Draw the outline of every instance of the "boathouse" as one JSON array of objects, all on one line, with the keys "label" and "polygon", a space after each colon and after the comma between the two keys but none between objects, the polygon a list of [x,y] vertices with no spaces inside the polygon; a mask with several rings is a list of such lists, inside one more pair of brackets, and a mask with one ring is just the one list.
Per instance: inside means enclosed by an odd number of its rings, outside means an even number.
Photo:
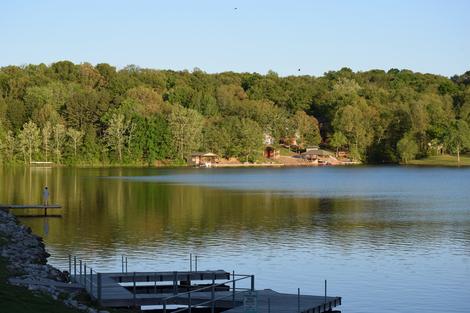
[{"label": "boathouse", "polygon": [[311,149],[301,154],[301,157],[305,160],[314,162],[318,162],[320,164],[332,164],[337,162],[337,160],[333,157],[331,153],[325,150],[319,149]]},{"label": "boathouse", "polygon": [[272,146],[266,146],[264,150],[264,157],[270,159],[275,159],[279,158],[280,154],[280,151]]},{"label": "boathouse", "polygon": [[198,152],[199,153],[194,153],[192,154],[188,163],[191,165],[196,166],[203,166],[208,167],[213,166],[211,165],[219,162],[219,156],[215,154],[210,152],[206,153],[202,153]]}]

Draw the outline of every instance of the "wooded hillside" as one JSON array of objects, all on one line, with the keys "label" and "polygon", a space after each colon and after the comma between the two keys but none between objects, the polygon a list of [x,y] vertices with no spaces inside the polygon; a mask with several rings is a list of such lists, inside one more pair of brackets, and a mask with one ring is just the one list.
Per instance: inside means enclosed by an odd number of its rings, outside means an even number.
[{"label": "wooded hillside", "polygon": [[118,70],[109,64],[74,64],[68,61],[62,61],[49,65],[6,66],[0,69],[0,162],[15,163],[47,160],[63,164],[152,164],[157,160],[184,161],[190,153],[197,151],[210,151],[224,157],[235,157],[252,161],[261,157],[264,135],[269,134],[277,140],[295,137],[300,146],[317,145],[348,150],[353,158],[367,162],[392,162],[405,161],[443,152],[457,153],[470,147],[470,72],[449,78],[437,75],[414,73],[408,70],[375,70],[354,73],[348,68],[326,73],[322,77],[302,76],[279,77],[274,71],[267,74],[225,72],[217,74],[208,74],[198,69],[180,72],[148,69],[131,66]]}]

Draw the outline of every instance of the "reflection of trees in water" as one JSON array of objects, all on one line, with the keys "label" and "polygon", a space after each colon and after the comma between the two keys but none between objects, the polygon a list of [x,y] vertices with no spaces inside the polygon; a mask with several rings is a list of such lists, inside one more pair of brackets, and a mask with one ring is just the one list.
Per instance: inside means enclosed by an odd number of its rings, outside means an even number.
[{"label": "reflection of trees in water", "polygon": [[[184,243],[190,241],[195,245],[203,245],[214,238],[225,238],[235,241],[248,239],[263,242],[285,242],[290,240],[323,241],[347,250],[362,245],[406,247],[413,244],[425,245],[430,242],[451,240],[456,235],[449,223],[443,222],[439,223],[414,218],[413,211],[406,209],[400,201],[358,198],[317,198],[285,196],[269,192],[259,192],[255,193],[214,189],[197,186],[127,181],[119,179],[96,178],[102,176],[141,175],[146,172],[140,169],[84,169],[68,168],[40,169],[16,167],[0,169],[0,202],[19,203],[41,202],[41,190],[47,182],[51,191],[51,201],[65,205],[64,218],[50,220],[49,233],[46,239],[49,243],[56,243],[64,246],[87,244],[92,241],[102,247],[112,248],[116,243],[136,245],[152,242],[157,244]],[[44,226],[40,220],[27,220],[37,234],[41,234]]]}]

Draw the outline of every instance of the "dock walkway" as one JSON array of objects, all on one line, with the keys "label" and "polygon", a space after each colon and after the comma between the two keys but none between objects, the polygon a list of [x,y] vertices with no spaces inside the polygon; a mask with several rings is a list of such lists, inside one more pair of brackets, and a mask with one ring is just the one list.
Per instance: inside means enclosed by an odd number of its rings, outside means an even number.
[{"label": "dock walkway", "polygon": [[36,217],[40,216],[40,217],[44,216],[51,217],[58,217],[62,216],[58,214],[48,215],[48,209],[62,209],[62,206],[57,204],[44,205],[32,204],[21,205],[17,204],[0,204],[0,209],[9,212],[10,210],[27,209],[40,209],[44,210],[42,215],[22,215],[22,217]]},{"label": "dock walkway", "polygon": [[247,275],[231,273],[222,270],[210,271],[156,272],[102,273],[96,273],[90,268],[79,268],[79,273],[74,265],[72,278],[75,282],[83,286],[90,295],[104,307],[124,307],[157,306],[164,313],[168,311],[175,313],[186,311],[190,313],[193,308],[205,308],[212,313],[223,310],[228,313],[246,313],[245,302],[247,297],[256,298],[256,312],[277,313],[319,313],[329,311],[341,304],[341,297],[333,297],[280,293],[270,289],[260,290],[255,290],[254,283],[254,275]]}]

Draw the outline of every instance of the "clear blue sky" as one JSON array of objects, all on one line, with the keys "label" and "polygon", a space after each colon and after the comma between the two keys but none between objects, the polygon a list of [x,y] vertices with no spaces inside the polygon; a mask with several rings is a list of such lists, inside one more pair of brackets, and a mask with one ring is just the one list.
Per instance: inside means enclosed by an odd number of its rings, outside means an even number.
[{"label": "clear blue sky", "polygon": [[92,1],[18,1],[1,1],[0,8],[0,65],[36,63],[49,63],[66,59],[77,63],[84,62],[96,63],[107,62],[120,68],[129,64],[161,69],[191,69],[198,67],[207,72],[242,71],[266,73],[270,68],[282,75],[297,74],[322,75],[325,71],[348,67],[354,70],[405,68],[420,72],[429,72],[448,76],[470,70],[470,1],[461,0],[435,1],[430,0],[336,1],[215,0],[115,1],[96,0]]}]

